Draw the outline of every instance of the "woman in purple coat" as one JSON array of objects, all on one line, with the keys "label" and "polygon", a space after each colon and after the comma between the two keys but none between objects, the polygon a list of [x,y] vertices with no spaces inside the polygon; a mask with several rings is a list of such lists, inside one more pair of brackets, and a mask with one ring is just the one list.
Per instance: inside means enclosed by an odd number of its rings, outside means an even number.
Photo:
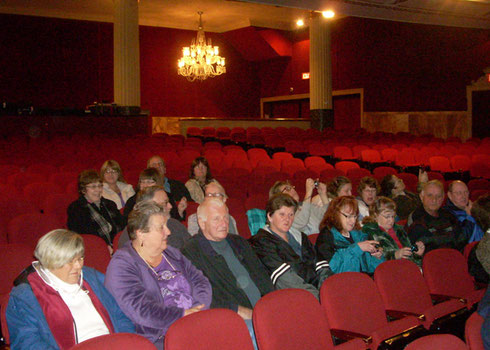
[{"label": "woman in purple coat", "polygon": [[137,333],[147,338],[155,344],[158,349],[163,349],[164,337],[170,325],[178,319],[186,315],[208,308],[212,299],[211,286],[207,278],[186,258],[176,249],[167,245],[167,237],[171,234],[166,224],[169,216],[165,210],[152,201],[144,201],[137,204],[129,215],[127,228],[131,240],[115,253],[108,267],[105,280],[105,286],[114,297],[122,310],[135,324]]}]

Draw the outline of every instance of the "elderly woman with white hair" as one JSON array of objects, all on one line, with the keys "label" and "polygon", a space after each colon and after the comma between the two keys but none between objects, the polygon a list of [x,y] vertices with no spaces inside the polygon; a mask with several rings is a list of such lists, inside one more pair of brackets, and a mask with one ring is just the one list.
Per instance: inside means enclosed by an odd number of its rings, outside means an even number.
[{"label": "elderly woman with white hair", "polygon": [[34,253],[38,261],[34,261],[15,281],[16,286],[11,293],[6,313],[12,349],[68,349],[76,344],[101,335],[123,332],[134,333],[134,325],[123,313],[112,296],[104,287],[104,275],[93,269],[84,266],[84,245],[82,237],[78,234],[64,229],[58,229],[48,233],[39,240]]}]

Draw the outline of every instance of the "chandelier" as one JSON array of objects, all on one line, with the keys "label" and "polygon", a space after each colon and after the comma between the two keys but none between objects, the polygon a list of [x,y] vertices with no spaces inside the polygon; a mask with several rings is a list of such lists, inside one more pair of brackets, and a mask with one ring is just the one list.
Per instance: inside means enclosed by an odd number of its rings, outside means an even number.
[{"label": "chandelier", "polygon": [[191,47],[183,47],[183,56],[178,61],[178,74],[184,76],[190,81],[199,80],[203,81],[209,77],[214,77],[226,73],[225,61],[224,57],[219,56],[219,46],[213,46],[210,38],[207,43],[203,29],[202,20],[202,13],[204,12],[199,11],[199,25],[197,35],[197,40],[192,38]]}]

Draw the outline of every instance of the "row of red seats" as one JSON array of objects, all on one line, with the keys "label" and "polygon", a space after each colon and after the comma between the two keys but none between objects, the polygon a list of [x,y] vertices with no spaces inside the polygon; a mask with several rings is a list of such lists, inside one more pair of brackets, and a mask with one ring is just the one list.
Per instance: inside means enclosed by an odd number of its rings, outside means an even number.
[{"label": "row of red seats", "polygon": [[[253,321],[258,345],[261,350],[288,349],[333,349],[332,335],[345,340],[356,338],[338,348],[359,349],[376,349],[384,341],[401,335],[424,329],[432,330],[444,328],[445,320],[467,312],[483,295],[486,290],[476,290],[468,273],[464,257],[457,251],[450,249],[437,249],[426,254],[423,265],[424,277],[416,265],[406,260],[394,260],[383,263],[375,270],[374,281],[364,274],[352,272],[337,274],[327,279],[320,290],[321,306],[308,291],[293,289],[279,290],[260,299],[254,310]],[[226,341],[236,344],[243,341],[241,334],[248,334],[245,328],[234,321],[226,322],[220,321],[220,327],[211,327],[214,321],[203,322],[202,317],[209,317],[203,313],[198,313],[193,316],[184,318],[173,325],[167,335],[166,348],[172,349],[177,344],[187,344],[183,348],[200,348],[192,345],[192,337],[182,336],[184,330],[193,325],[193,334],[209,327],[209,337],[223,327],[231,327],[233,338]],[[32,259],[32,249],[22,245],[0,245],[0,262],[5,270],[0,284],[3,303],[15,277]],[[86,247],[86,265],[104,272],[108,262],[108,252],[104,242],[99,237],[84,235]],[[481,342],[476,327],[484,321],[473,314],[467,323],[466,333],[468,345],[477,350]],[[434,295],[445,296],[445,300],[434,305],[431,300]],[[388,323],[386,314],[396,320]],[[277,318],[277,310],[281,310],[281,318]],[[196,323],[204,326],[195,328]]]}]

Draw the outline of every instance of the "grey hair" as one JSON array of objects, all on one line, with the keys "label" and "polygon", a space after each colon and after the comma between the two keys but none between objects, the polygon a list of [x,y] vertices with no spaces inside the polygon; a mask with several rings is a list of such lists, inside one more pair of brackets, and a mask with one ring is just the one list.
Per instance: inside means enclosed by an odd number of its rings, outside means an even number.
[{"label": "grey hair", "polygon": [[212,185],[217,186],[218,189],[224,194],[224,198],[228,198],[228,197],[224,188],[221,184],[215,181],[212,181],[205,185],[204,190],[206,191],[207,187]]},{"label": "grey hair", "polygon": [[424,192],[427,187],[430,186],[435,186],[439,188],[444,195],[444,186],[440,180],[435,179],[430,181],[429,181],[421,185],[421,191],[419,192]]},{"label": "grey hair", "polygon": [[197,216],[201,221],[206,222],[207,220],[207,215],[206,210],[209,206],[213,206],[218,207],[220,208],[224,206],[227,208],[226,204],[221,200],[217,198],[211,197],[206,197],[204,201],[201,203],[197,209]]},{"label": "grey hair", "polygon": [[53,269],[57,269],[72,261],[77,257],[84,256],[84,242],[82,236],[72,231],[64,229],[57,229],[49,232],[40,238],[34,252],[34,256],[38,259],[42,266],[49,270]]},{"label": "grey hair", "polygon": [[154,185],[139,191],[137,194],[136,199],[136,203],[138,203],[144,201],[153,200],[153,198],[156,192],[161,191],[165,191],[164,186]]},{"label": "grey hair", "polygon": [[149,224],[150,218],[154,215],[159,215],[163,216],[168,219],[169,215],[162,206],[151,200],[145,200],[147,201],[142,201],[136,204],[134,208],[131,212],[128,217],[127,231],[130,239],[133,240],[136,238],[136,231],[141,230],[139,231],[148,232],[149,230]]}]

